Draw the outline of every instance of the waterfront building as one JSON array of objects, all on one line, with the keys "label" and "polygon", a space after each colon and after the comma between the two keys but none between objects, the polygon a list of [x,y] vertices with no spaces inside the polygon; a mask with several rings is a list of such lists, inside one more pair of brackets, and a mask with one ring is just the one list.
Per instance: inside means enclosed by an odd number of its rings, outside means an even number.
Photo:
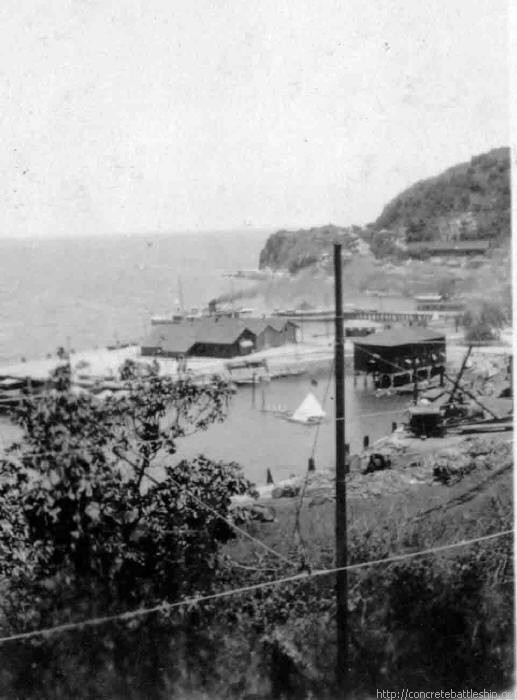
[{"label": "waterfront building", "polygon": [[298,325],[292,321],[278,318],[233,318],[216,316],[188,320],[166,321],[153,324],[151,333],[142,346],[142,355],[168,357],[176,358],[190,356],[231,358],[297,341]]},{"label": "waterfront building", "polygon": [[451,257],[483,255],[490,249],[490,242],[487,240],[468,240],[466,241],[428,241],[408,243],[407,249],[411,256],[418,257],[423,255],[432,256],[441,256],[445,258]]},{"label": "waterfront building", "polygon": [[372,375],[376,388],[387,388],[399,386],[412,382],[415,378],[419,380],[428,379],[437,374],[443,373],[446,359],[446,347],[445,336],[439,332],[416,328],[395,328],[354,341],[354,372]]}]

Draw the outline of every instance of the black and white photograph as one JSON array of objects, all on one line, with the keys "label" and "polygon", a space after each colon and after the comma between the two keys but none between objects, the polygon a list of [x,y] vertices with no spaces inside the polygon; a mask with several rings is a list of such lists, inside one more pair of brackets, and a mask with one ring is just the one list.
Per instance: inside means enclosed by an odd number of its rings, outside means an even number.
[{"label": "black and white photograph", "polygon": [[0,12],[0,700],[403,700],[441,698],[514,698],[515,658],[512,186],[517,85],[517,8],[503,0],[2,0]]}]

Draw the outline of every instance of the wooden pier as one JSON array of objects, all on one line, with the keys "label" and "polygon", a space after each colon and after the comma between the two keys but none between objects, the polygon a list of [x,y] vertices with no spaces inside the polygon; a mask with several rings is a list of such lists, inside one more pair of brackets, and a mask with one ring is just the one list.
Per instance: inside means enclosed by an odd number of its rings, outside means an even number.
[{"label": "wooden pier", "polygon": [[[354,320],[359,319],[380,322],[425,323],[432,319],[434,312],[401,312],[370,310],[359,310],[349,311],[345,310],[343,313],[343,320]],[[284,315],[291,320],[331,322],[335,319],[332,313],[313,314],[302,314],[294,313],[291,315]]]}]

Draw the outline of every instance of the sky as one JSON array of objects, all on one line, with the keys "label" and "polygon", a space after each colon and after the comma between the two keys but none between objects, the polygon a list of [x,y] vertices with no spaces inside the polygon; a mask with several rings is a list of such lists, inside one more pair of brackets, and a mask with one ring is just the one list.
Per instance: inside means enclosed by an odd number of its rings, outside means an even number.
[{"label": "sky", "polygon": [[3,153],[0,162],[0,236],[67,236],[96,234],[294,227],[373,222],[389,199],[411,184],[491,148],[509,144],[508,99],[508,24],[506,0],[127,0],[2,0],[0,7],[0,119]]}]

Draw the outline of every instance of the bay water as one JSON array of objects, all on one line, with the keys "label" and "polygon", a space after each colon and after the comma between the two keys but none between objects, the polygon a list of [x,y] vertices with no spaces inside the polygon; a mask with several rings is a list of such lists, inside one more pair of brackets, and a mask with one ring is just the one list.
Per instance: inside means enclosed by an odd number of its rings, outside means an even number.
[{"label": "bay water", "polygon": [[[19,360],[22,356],[30,359],[52,353],[61,345],[77,350],[103,346],[117,342],[141,341],[148,330],[151,315],[171,312],[178,304],[180,277],[185,306],[205,306],[209,299],[238,288],[238,283],[223,277],[222,272],[257,267],[259,254],[268,234],[223,232],[219,233],[76,238],[55,240],[0,240],[0,365]],[[334,461],[333,387],[328,368],[313,374],[277,379],[253,392],[252,387],[241,387],[231,402],[228,420],[186,439],[180,447],[177,458],[202,453],[215,459],[234,460],[242,465],[248,478],[259,484],[265,482],[266,469],[270,468],[276,480],[303,473],[313,449],[317,467],[330,466]],[[378,399],[360,383],[354,387],[351,376],[347,381],[347,439],[353,452],[360,449],[365,434],[371,441],[388,433],[408,400],[394,397]],[[311,390],[324,406],[328,419],[318,427],[301,425],[287,421],[276,414],[275,409],[294,410],[301,402]]]}]

